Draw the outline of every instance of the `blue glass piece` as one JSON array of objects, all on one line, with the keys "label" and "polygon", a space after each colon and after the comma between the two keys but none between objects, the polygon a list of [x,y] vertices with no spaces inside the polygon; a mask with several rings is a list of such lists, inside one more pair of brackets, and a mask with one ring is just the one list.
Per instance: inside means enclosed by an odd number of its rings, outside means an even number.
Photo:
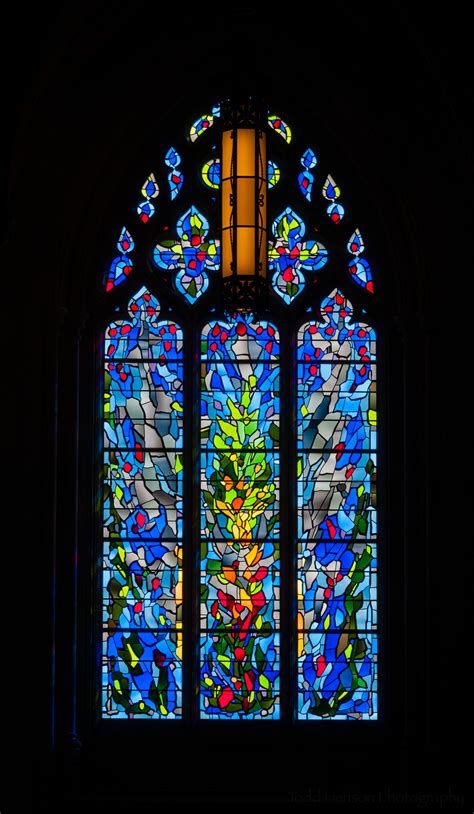
[{"label": "blue glass piece", "polygon": [[314,168],[317,164],[317,160],[316,156],[314,152],[311,148],[308,148],[303,155],[300,160],[302,165],[305,169],[310,169]]}]

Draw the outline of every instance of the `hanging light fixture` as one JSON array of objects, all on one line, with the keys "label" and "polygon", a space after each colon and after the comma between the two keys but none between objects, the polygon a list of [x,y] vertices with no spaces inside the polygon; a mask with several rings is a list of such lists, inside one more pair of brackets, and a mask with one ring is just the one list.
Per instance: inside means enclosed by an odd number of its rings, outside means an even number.
[{"label": "hanging light fixture", "polygon": [[221,256],[223,291],[225,301],[241,307],[249,306],[261,298],[266,289],[267,253],[266,201],[267,189],[266,130],[261,106],[253,99],[237,104],[227,101],[222,104],[221,205],[222,228],[221,239]]}]

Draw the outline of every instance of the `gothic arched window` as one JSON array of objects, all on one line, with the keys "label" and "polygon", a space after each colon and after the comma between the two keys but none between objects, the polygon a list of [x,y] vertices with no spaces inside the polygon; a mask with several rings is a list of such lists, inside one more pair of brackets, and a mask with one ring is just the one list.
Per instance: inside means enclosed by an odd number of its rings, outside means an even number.
[{"label": "gothic arched window", "polygon": [[169,138],[118,231],[117,253],[106,273],[104,298],[107,315],[100,378],[104,402],[100,531],[103,568],[103,649],[101,714],[103,718],[310,719],[377,719],[375,349],[373,280],[362,233],[346,198],[319,153],[317,134],[296,132],[271,109],[264,119],[253,101],[234,106],[225,102]]}]

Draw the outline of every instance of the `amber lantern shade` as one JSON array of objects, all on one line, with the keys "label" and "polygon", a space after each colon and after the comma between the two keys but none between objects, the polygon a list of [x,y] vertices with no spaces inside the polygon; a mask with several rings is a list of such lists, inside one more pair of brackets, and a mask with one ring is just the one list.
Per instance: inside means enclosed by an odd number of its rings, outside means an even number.
[{"label": "amber lantern shade", "polygon": [[266,135],[259,105],[253,100],[238,105],[227,102],[222,104],[221,203],[222,232],[221,237],[221,265],[224,297],[238,305],[248,305],[262,296],[266,286],[267,256],[266,200],[267,188]]}]

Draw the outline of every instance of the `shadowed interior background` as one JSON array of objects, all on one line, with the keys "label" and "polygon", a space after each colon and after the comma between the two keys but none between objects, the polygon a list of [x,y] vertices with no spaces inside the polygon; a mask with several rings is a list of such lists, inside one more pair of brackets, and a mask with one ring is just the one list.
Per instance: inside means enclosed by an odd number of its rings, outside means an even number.
[{"label": "shadowed interior background", "polygon": [[[461,21],[436,18],[426,2],[409,11],[394,3],[360,8],[338,1],[318,7],[289,6],[283,15],[265,7],[216,11],[155,6],[142,2],[97,4],[88,0],[13,14],[5,70],[8,143],[5,150],[9,198],[4,275],[13,307],[6,307],[9,336],[25,338],[20,364],[11,365],[24,399],[19,438],[27,438],[19,482],[29,497],[18,502],[30,528],[14,545],[28,546],[32,556],[30,589],[22,594],[20,612],[32,629],[33,657],[27,661],[25,732],[33,745],[35,811],[99,811],[108,803],[120,811],[141,800],[146,811],[187,800],[297,803],[305,795],[334,795],[326,804],[337,810],[353,797],[351,810],[382,810],[370,799],[358,804],[356,794],[467,794],[467,757],[460,738],[470,707],[467,619],[468,541],[470,535],[467,457],[471,418],[467,398],[470,368],[468,266],[470,140],[466,40]],[[392,326],[389,422],[393,435],[382,445],[389,475],[385,493],[392,523],[382,582],[387,662],[383,716],[374,729],[325,723],[293,733],[245,735],[240,731],[172,733],[157,738],[144,726],[132,740],[97,736],[88,726],[84,699],[78,703],[77,733],[72,738],[71,703],[74,688],[69,637],[74,620],[71,568],[79,476],[74,437],[84,414],[75,405],[74,341],[99,290],[124,214],[133,204],[144,177],[157,160],[154,138],[235,87],[252,87],[255,80],[278,103],[280,113],[298,111],[314,141],[322,143],[373,245],[387,316]],[[86,527],[81,523],[78,623],[88,625]],[[19,437],[7,433],[5,449],[16,459]],[[77,690],[80,694],[87,663],[79,661]],[[453,799],[442,810],[463,810]],[[408,797],[397,810],[410,810]],[[26,794],[20,783],[13,796]]]}]

